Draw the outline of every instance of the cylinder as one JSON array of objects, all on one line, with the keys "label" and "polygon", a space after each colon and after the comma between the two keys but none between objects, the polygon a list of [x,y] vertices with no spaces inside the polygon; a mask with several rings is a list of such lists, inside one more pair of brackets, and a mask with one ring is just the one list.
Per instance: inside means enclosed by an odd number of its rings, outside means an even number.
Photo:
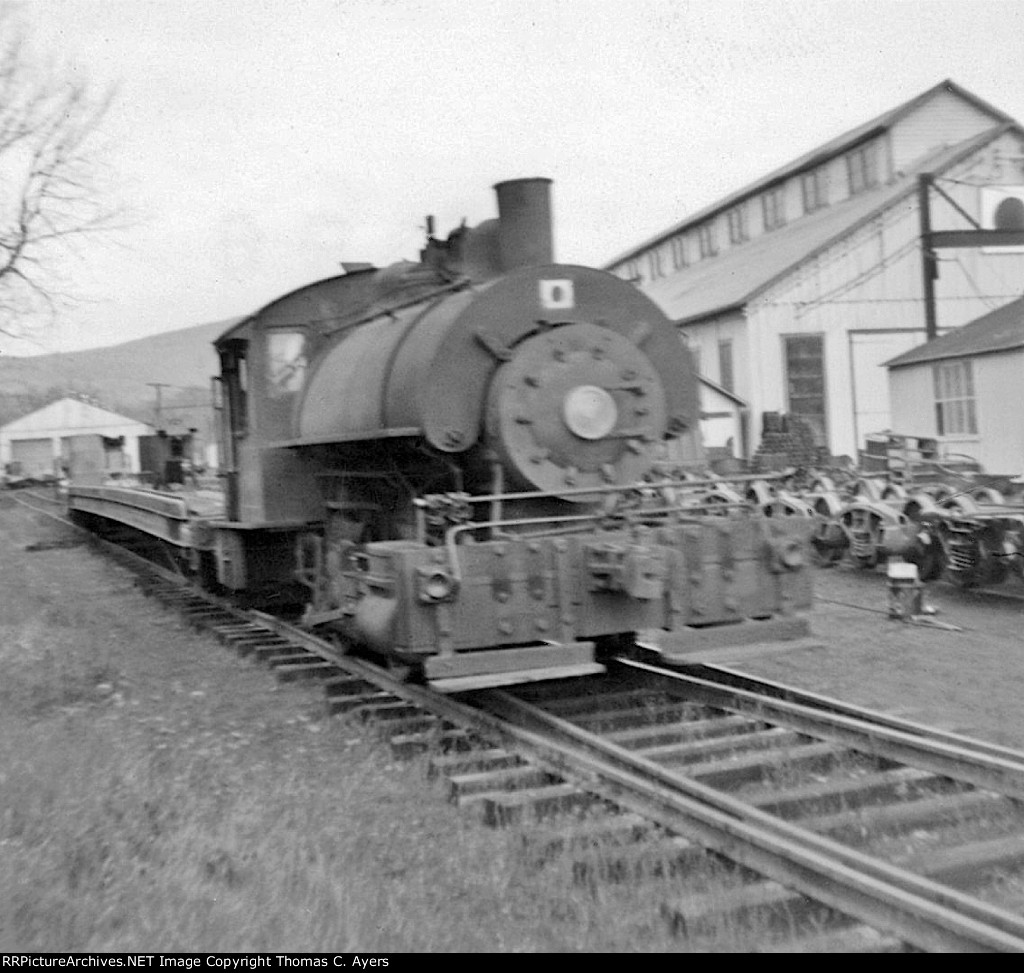
[{"label": "cylinder", "polygon": [[505,181],[495,185],[499,214],[499,246],[503,271],[507,272],[520,267],[553,263],[553,241],[550,196],[551,179],[539,177]]}]

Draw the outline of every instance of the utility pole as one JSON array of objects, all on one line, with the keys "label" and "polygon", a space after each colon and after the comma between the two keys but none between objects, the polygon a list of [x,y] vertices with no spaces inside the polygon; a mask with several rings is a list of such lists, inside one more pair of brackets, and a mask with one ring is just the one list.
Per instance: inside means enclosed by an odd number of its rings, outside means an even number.
[{"label": "utility pole", "polygon": [[[978,221],[940,187],[936,185],[933,174],[927,173],[918,176],[918,199],[924,292],[926,341],[931,341],[938,335],[934,281],[939,277],[937,250],[941,248],[969,248],[1009,246],[1019,247],[1024,246],[1024,230],[1018,226],[998,227],[994,229],[983,229]],[[972,228],[967,230],[955,230],[933,231],[931,224],[930,199],[933,191],[939,194]]]},{"label": "utility pole", "polygon": [[163,425],[162,416],[162,389],[173,387],[167,383],[146,383],[148,387],[152,387],[156,390],[155,424],[159,432]]},{"label": "utility pole", "polygon": [[918,197],[920,225],[926,341],[934,340],[937,336],[937,322],[935,300],[935,281],[938,276],[938,268],[937,255],[933,246],[930,213],[930,189],[933,178],[932,174],[926,173],[918,176]]}]

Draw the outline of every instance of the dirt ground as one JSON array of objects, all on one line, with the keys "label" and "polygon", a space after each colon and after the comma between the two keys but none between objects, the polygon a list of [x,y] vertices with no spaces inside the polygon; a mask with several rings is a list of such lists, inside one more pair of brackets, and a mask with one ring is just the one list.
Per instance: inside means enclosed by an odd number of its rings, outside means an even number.
[{"label": "dirt ground", "polygon": [[888,588],[883,568],[872,572],[842,565],[831,569],[817,569],[815,580],[816,605],[811,618],[812,631],[820,647],[768,653],[729,665],[734,668],[914,720],[1024,750],[1024,586],[1016,578],[991,591],[963,591],[943,581],[926,585],[925,600],[939,610],[934,619],[962,630],[950,631],[907,624],[888,617]]}]

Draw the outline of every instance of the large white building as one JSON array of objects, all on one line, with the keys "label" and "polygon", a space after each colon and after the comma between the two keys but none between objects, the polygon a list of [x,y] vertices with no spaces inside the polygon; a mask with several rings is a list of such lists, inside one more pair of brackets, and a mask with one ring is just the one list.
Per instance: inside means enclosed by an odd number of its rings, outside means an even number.
[{"label": "large white building", "polygon": [[155,434],[153,428],[146,424],[71,397],[66,397],[0,426],[0,468],[12,462],[19,464],[23,475],[34,476],[57,473],[78,461],[81,469],[74,472],[100,475],[106,472],[140,472],[139,438]]},{"label": "large white building", "polygon": [[[885,362],[926,339],[925,262],[921,243],[927,214],[933,231],[971,229],[972,222],[991,227],[996,212],[1014,222],[1024,211],[1024,131],[1016,121],[951,81],[944,81],[913,99],[832,140],[623,253],[607,266],[613,273],[636,282],[674,320],[697,357],[702,374],[744,399],[750,416],[742,450],[749,458],[757,448],[764,412],[783,412],[803,417],[833,454],[854,456],[868,434],[893,427]],[[1019,247],[940,249],[934,286],[937,334],[957,327],[1024,292],[1024,256]],[[931,178],[931,188],[922,189],[921,176]]]}]

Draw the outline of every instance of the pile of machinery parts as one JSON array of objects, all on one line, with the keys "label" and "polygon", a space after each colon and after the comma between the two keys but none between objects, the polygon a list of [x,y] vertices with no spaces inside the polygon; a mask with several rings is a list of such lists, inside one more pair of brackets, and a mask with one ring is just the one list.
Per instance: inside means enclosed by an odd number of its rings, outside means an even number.
[{"label": "pile of machinery parts", "polygon": [[907,463],[866,475],[861,471],[795,471],[774,480],[753,481],[745,486],[742,496],[770,516],[806,516],[816,520],[812,543],[818,563],[827,567],[846,558],[862,568],[873,568],[895,557],[917,565],[921,580],[946,579],[962,588],[1000,584],[1013,574],[1024,578],[1024,491],[1010,476],[988,476],[974,464],[944,462]]}]

